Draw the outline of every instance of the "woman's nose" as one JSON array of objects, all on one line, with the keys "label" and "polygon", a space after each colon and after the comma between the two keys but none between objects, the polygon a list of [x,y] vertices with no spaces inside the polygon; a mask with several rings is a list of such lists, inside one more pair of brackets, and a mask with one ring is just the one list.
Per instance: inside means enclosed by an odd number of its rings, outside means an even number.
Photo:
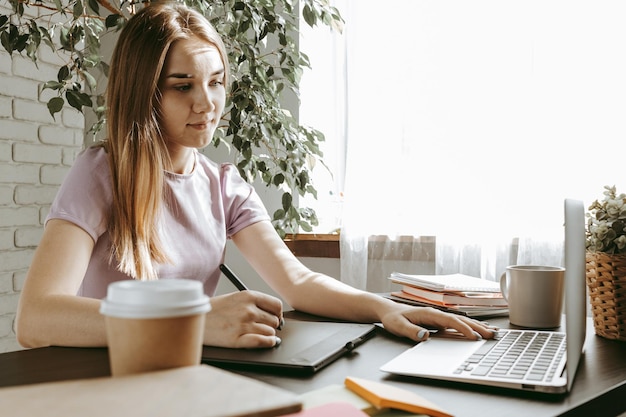
[{"label": "woman's nose", "polygon": [[195,113],[203,113],[210,112],[214,107],[212,99],[211,92],[206,88],[195,90],[198,92],[194,96],[194,101],[192,105],[192,111]]}]

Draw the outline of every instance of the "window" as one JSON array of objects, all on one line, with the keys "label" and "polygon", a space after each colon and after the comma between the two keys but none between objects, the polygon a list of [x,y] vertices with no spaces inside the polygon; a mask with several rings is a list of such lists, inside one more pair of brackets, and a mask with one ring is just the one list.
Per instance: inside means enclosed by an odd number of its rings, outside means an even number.
[{"label": "window", "polygon": [[[311,56],[313,72],[304,74],[301,119],[327,133],[326,155],[337,176],[333,182],[316,176],[318,188],[344,194],[343,225],[358,234],[412,235],[452,236],[469,244],[492,247],[523,238],[544,242],[562,240],[563,198],[579,198],[587,205],[602,196],[603,185],[616,185],[619,192],[626,192],[625,156],[626,152],[626,56],[624,52],[626,3],[618,1],[529,0],[522,2],[486,1],[388,0],[382,8],[380,2],[362,0],[336,2],[346,21],[344,34],[331,36],[319,30],[302,32],[302,50]],[[332,199],[320,202],[324,208],[336,203]]]}]

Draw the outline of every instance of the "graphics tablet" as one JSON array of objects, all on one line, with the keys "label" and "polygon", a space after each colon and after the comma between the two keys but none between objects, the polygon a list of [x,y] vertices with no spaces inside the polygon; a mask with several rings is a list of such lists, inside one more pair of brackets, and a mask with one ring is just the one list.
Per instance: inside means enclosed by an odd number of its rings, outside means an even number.
[{"label": "graphics tablet", "polygon": [[241,349],[226,348],[203,346],[202,363],[227,368],[246,370],[256,370],[311,374],[316,372],[356,347],[374,335],[376,325],[342,322],[331,322],[303,321],[285,318],[285,324],[281,330],[277,331],[277,336],[282,339],[282,343],[275,348]]}]

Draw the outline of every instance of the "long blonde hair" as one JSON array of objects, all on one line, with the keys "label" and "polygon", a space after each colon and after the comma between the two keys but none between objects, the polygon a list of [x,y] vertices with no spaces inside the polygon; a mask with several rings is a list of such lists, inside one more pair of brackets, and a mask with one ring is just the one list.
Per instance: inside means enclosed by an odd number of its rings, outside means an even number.
[{"label": "long blonde hair", "polygon": [[108,136],[104,146],[108,153],[112,177],[113,203],[109,229],[112,245],[112,261],[117,261],[119,271],[138,279],[158,279],[155,264],[170,262],[159,237],[159,216],[164,197],[164,170],[170,168],[171,163],[165,140],[159,125],[160,113],[158,82],[169,49],[175,41],[195,36],[215,46],[220,53],[226,72],[228,65],[224,45],[219,35],[203,15],[180,4],[165,2],[147,6],[129,20],[121,33],[112,56],[107,91],[107,122]]}]

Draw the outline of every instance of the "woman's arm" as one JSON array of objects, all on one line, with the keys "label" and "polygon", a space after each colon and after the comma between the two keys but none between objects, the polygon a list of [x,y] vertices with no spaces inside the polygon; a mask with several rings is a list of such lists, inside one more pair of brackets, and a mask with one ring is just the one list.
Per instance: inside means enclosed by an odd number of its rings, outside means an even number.
[{"label": "woman's arm", "polygon": [[40,243],[33,258],[19,301],[16,320],[16,332],[19,343],[25,347],[38,347],[54,345],[63,346],[106,346],[106,337],[103,317],[99,313],[100,301],[76,295],[85,274],[94,245],[93,239],[82,228],[63,220],[53,219],[47,223]]},{"label": "woman's arm", "polygon": [[396,303],[374,294],[356,289],[328,276],[311,271],[294,256],[277,234],[269,222],[259,222],[248,227],[233,236],[233,241],[253,267],[269,285],[283,297],[294,309],[317,315],[359,322],[382,322],[386,329],[395,334],[415,340],[423,340],[429,336],[422,327],[453,328],[474,339],[480,336],[486,338],[493,337],[493,331],[481,323],[464,317],[446,313],[430,308],[414,307]]}]

